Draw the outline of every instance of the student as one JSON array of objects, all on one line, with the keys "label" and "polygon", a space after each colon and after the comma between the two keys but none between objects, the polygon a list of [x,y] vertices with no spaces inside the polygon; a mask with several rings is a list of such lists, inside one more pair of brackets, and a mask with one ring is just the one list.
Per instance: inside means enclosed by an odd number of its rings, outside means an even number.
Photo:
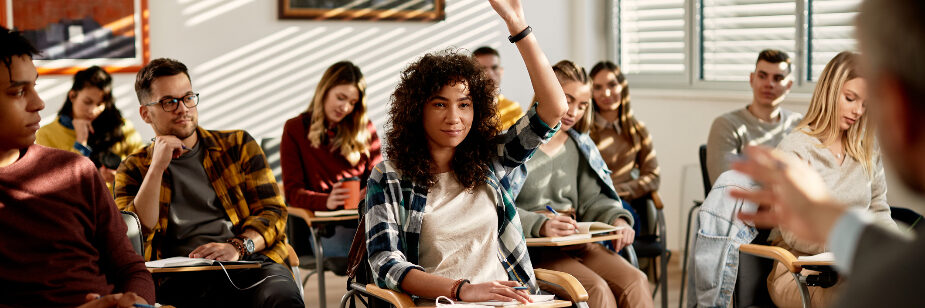
[{"label": "student", "polygon": [[[512,175],[512,190],[526,237],[556,237],[574,234],[577,221],[596,221],[624,228],[616,232],[624,236],[615,242],[615,251],[633,243],[632,217],[629,211],[624,209],[615,191],[604,162],[593,141],[587,134],[591,125],[591,83],[584,69],[569,61],[561,61],[554,65],[553,69],[566,96],[569,108],[562,120],[560,130],[545,144],[541,145],[535,155]],[[614,252],[596,243],[565,247],[537,248],[528,249],[535,267],[566,272],[577,278],[589,293],[589,305],[593,307],[653,307],[653,302],[649,290],[647,276]],[[564,215],[548,216],[547,205]]]},{"label": "student", "polygon": [[365,218],[368,256],[372,274],[377,285],[431,300],[440,296],[462,301],[513,300],[529,302],[526,290],[514,290],[514,286],[526,286],[531,293],[538,290],[516,209],[509,191],[508,173],[530,158],[536,148],[554,134],[567,107],[565,97],[547,60],[526,22],[520,0],[490,0],[491,5],[504,21],[530,73],[538,104],[503,135],[498,135],[495,98],[495,85],[469,56],[451,52],[425,55],[405,69],[400,82],[393,95],[390,109],[391,129],[387,134],[387,160],[377,165],[369,180]]},{"label": "student", "polygon": [[198,306],[305,307],[290,270],[284,265],[287,255],[284,233],[287,213],[272,172],[259,145],[246,131],[211,131],[198,126],[199,93],[194,92],[186,65],[175,60],[160,58],[151,61],[138,72],[135,84],[141,118],[152,127],[157,137],[153,143],[128,157],[119,168],[115,184],[115,199],[120,209],[137,213],[146,236],[145,246],[146,260],[153,260],[178,256],[228,261],[245,260],[260,262],[262,268],[237,270],[229,277],[222,271],[212,271],[167,277],[159,284],[159,302],[178,306]]},{"label": "student", "polygon": [[125,157],[143,147],[142,139],[129,121],[123,118],[120,111],[115,105],[112,93],[112,76],[97,65],[80,71],[74,75],[74,82],[55,120],[39,129],[36,135],[36,144],[73,152],[90,157],[108,185],[112,185],[118,165]]},{"label": "student", "polygon": [[0,134],[0,237],[4,238],[0,251],[0,305],[16,307],[131,307],[133,303],[154,303],[154,285],[150,274],[126,237],[126,228],[102,179],[89,160],[75,154],[34,144],[44,103],[34,88],[38,75],[31,56],[38,52],[20,33],[0,27]]},{"label": "student", "polygon": [[318,211],[340,209],[348,195],[340,180],[353,177],[360,178],[361,189],[365,189],[366,182],[373,167],[382,160],[379,140],[374,125],[367,117],[366,94],[366,82],[359,68],[352,63],[344,61],[333,64],[324,73],[307,110],[298,116],[287,121],[284,127],[280,150],[283,180],[287,202],[291,206]]},{"label": "student", "polygon": [[[874,136],[874,128],[868,124],[868,117],[865,112],[867,93],[866,79],[860,75],[858,56],[850,52],[842,52],[833,58],[821,73],[806,116],[793,132],[784,137],[778,146],[780,151],[794,156],[807,164],[820,175],[837,201],[850,207],[869,210],[880,224],[895,229],[886,198],[887,189],[882,163]],[[769,294],[777,306],[792,307],[801,305],[801,298],[797,283],[787,269],[778,262],[768,279]],[[825,252],[824,245],[800,240],[786,228],[779,228],[781,238],[773,241],[776,245],[789,250],[797,256],[813,255]],[[813,306],[822,307],[830,305],[834,295],[839,289],[840,283],[831,288],[809,287]]]},{"label": "student", "polygon": [[[642,217],[633,216],[636,221],[645,221],[647,214],[645,206],[646,197],[658,189],[660,178],[660,171],[651,137],[644,124],[636,119],[631,109],[628,83],[618,66],[608,61],[601,61],[591,68],[590,74],[593,84],[593,120],[590,134],[608,167],[612,172],[610,176],[617,193],[626,209],[635,209],[635,213]],[[641,223],[636,223],[635,230],[639,233]]]},{"label": "student", "polygon": [[[483,46],[474,50],[472,54],[486,75],[495,83],[495,87],[500,89],[501,81],[504,73],[504,69],[500,63],[500,53],[495,49],[487,46]],[[496,97],[498,105],[497,108],[500,121],[500,129],[505,130],[514,124],[524,113],[521,107],[518,103],[508,99],[498,91]]]},{"label": "student", "polygon": [[[754,214],[741,213],[738,218],[763,226],[780,226],[788,228],[800,239],[826,245],[834,255],[839,274],[849,277],[845,282],[833,307],[919,307],[925,298],[921,285],[925,272],[925,228],[917,228],[914,234],[903,234],[877,223],[876,215],[865,209],[840,202],[830,191],[823,178],[810,166],[790,155],[760,147],[747,149],[747,160],[732,166],[761,183],[761,189],[753,192],[736,191],[732,197],[748,199],[763,206]],[[921,60],[921,50],[925,49],[925,21],[919,17],[925,12],[921,2],[916,0],[892,0],[874,1],[866,0],[860,5],[857,26],[862,62],[871,87],[868,105],[873,109],[871,123],[878,125],[880,145],[904,184],[921,196],[925,189],[925,122],[925,105],[920,98],[925,94],[925,65]]]},{"label": "student", "polygon": [[[344,179],[357,179],[360,184],[360,195],[365,196],[366,182],[374,166],[382,161],[379,139],[373,124],[367,117],[366,92],[367,85],[360,69],[349,61],[334,63],[324,73],[307,110],[298,116],[289,120],[285,124],[280,144],[280,152],[284,190],[288,205],[315,211],[342,209],[350,191],[342,185]],[[346,257],[356,230],[355,223],[352,227],[336,226],[334,235],[329,239],[323,239],[326,256]]]},{"label": "student", "polygon": [[751,145],[763,145],[773,147],[801,121],[802,115],[779,107],[793,85],[791,70],[791,60],[788,54],[780,50],[766,49],[759,53],[755,69],[749,76],[753,97],[751,103],[744,108],[721,115],[714,120],[709,133],[707,144],[707,165],[710,182],[714,183],[721,173],[727,170],[733,157],[742,154],[745,147]]}]

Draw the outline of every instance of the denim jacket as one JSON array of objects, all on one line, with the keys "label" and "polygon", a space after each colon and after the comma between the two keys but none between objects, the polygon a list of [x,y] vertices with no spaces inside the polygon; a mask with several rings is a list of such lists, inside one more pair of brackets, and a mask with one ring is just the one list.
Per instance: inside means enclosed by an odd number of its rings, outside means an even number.
[{"label": "denim jacket", "polygon": [[740,245],[750,243],[758,236],[758,231],[755,227],[747,225],[734,217],[740,208],[757,208],[756,204],[731,197],[728,192],[734,189],[752,189],[757,186],[750,178],[736,171],[727,171],[720,175],[703,204],[698,215],[698,231],[694,240],[694,252],[691,256],[691,273],[689,277],[690,293],[688,297],[688,307],[725,307],[729,305],[733,294],[738,270],[739,256],[738,249]]}]

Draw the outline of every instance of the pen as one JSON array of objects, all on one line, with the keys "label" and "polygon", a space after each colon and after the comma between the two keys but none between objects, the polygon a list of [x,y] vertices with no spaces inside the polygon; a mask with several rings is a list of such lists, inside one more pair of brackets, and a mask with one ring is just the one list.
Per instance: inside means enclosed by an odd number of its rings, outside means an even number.
[{"label": "pen", "polygon": [[528,290],[529,288],[525,286],[516,286],[512,288],[515,290]]},{"label": "pen", "polygon": [[[148,304],[134,303],[133,302],[133,307],[146,308],[157,308],[156,306]],[[97,296],[96,298],[97,300],[101,298],[101,296]]]}]

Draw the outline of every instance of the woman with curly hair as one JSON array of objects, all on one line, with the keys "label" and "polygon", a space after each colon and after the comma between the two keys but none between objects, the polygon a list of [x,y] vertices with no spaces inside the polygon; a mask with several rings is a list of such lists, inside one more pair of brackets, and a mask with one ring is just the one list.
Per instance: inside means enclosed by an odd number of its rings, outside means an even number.
[{"label": "woman with curly hair", "polygon": [[420,298],[432,299],[442,296],[462,301],[511,300],[530,302],[527,291],[513,288],[524,285],[531,293],[537,291],[536,281],[527,251],[519,218],[510,193],[509,173],[531,157],[537,147],[557,131],[560,119],[567,109],[565,97],[547,60],[526,22],[520,0],[490,0],[491,5],[504,21],[527,67],[539,103],[502,135],[499,135],[494,99],[497,87],[481,70],[476,62],[466,54],[447,52],[425,55],[404,70],[399,84],[393,94],[390,111],[391,130],[387,134],[387,160],[377,165],[368,182],[367,205],[365,214],[367,250],[374,280],[381,287],[407,292]]},{"label": "woman with curly hair", "polygon": [[379,141],[374,124],[367,118],[366,83],[361,70],[351,62],[343,61],[331,65],[323,74],[311,102],[306,111],[285,123],[280,145],[282,173],[286,201],[291,206],[317,211],[332,210],[343,207],[349,191],[342,187],[343,179],[359,178],[363,190],[373,167],[382,160]]},{"label": "woman with curly hair", "polygon": [[140,136],[129,121],[123,118],[120,111],[115,105],[112,93],[112,76],[97,65],[75,73],[73,84],[55,121],[40,128],[36,134],[36,143],[42,145],[88,156],[94,162],[109,187],[114,181],[116,170],[123,159],[144,146]]},{"label": "woman with curly hair", "polygon": [[[869,124],[866,108],[867,84],[860,71],[859,55],[846,51],[838,54],[824,68],[817,83],[806,115],[790,134],[786,135],[776,147],[783,152],[795,156],[806,163],[819,174],[839,203],[868,211],[879,225],[892,229],[896,229],[886,197],[887,188],[882,162],[875,139],[874,126]],[[782,307],[799,307],[801,303],[800,288],[787,268],[777,263],[767,279],[769,294],[775,305]],[[790,251],[796,256],[813,255],[825,252],[827,248],[823,245],[801,240],[785,227],[773,230],[770,238],[774,244]],[[841,285],[841,280],[832,287],[827,288],[809,286],[812,307],[824,307],[831,304]],[[804,270],[804,276],[814,272],[809,270]]]},{"label": "woman with curly hair", "polygon": [[[633,214],[637,222],[646,222],[645,200],[647,196],[658,189],[660,178],[660,172],[651,136],[643,123],[637,120],[633,114],[630,104],[629,86],[625,77],[617,65],[609,61],[601,61],[593,66],[590,72],[593,85],[593,118],[590,136],[596,143],[609,169],[613,171],[610,175],[617,193],[626,209],[637,209]],[[644,223],[637,223],[634,227],[636,232],[640,232],[640,226]],[[636,216],[637,212],[642,218]]]},{"label": "woman with curly hair", "polygon": [[[569,108],[561,122],[560,130],[545,144],[541,145],[535,156],[517,169],[512,177],[512,190],[526,237],[559,237],[575,234],[577,221],[591,222],[595,221],[622,227],[617,233],[624,236],[614,242],[615,249],[619,250],[634,242],[633,220],[629,211],[624,209],[610,179],[604,162],[593,141],[588,134],[591,124],[591,82],[584,69],[572,62],[565,60],[554,65],[553,69],[566,96]],[[588,292],[590,307],[652,307],[653,303],[649,293],[648,281],[646,275],[614,252],[597,243],[570,246],[564,249],[559,247],[541,247],[529,249],[531,259],[537,267],[565,272],[575,276]],[[557,211],[553,214],[546,210],[547,206]]]}]

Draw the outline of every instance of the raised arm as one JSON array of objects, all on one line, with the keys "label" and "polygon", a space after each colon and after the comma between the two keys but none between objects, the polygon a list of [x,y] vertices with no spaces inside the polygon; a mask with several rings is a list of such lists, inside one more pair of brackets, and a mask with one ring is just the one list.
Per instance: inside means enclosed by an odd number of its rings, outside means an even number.
[{"label": "raised arm", "polygon": [[[529,34],[515,43],[526,65],[537,100],[539,104],[536,108],[537,113],[544,122],[551,127],[555,127],[568,108],[565,95],[557,79],[547,58],[533,34]],[[489,0],[493,8],[505,22],[511,36],[516,36],[526,29],[528,25],[525,18],[520,0]]]}]

